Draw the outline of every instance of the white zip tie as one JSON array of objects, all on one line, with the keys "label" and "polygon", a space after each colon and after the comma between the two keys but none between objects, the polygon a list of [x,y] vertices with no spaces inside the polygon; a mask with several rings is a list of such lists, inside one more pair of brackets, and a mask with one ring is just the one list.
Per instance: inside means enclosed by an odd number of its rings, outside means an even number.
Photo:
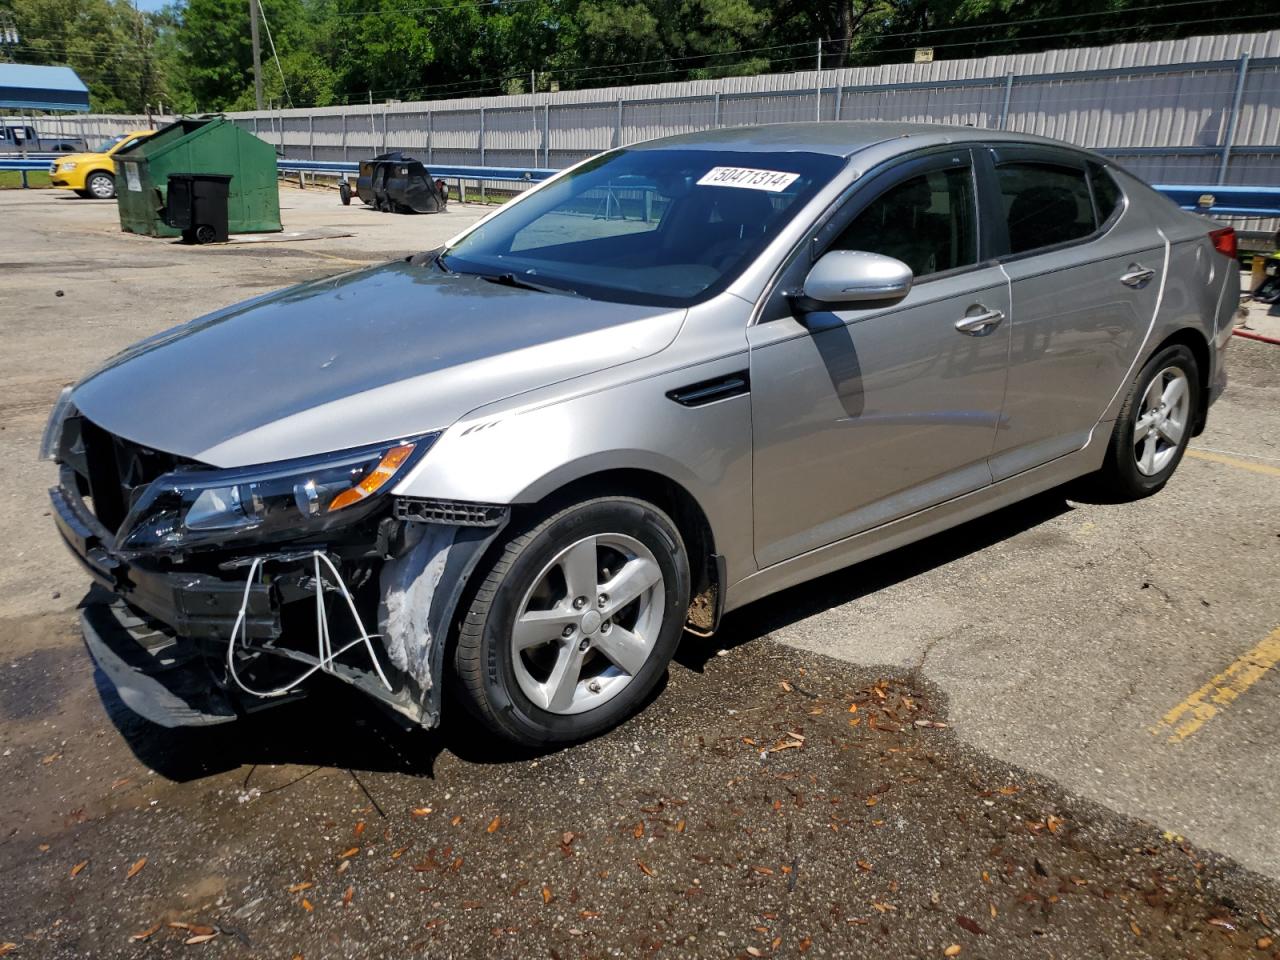
[{"label": "white zip tie", "polygon": [[[241,638],[243,648],[249,650],[247,618],[249,599],[256,574],[266,564],[263,557],[254,558],[250,566],[241,603],[227,648],[227,666],[229,675],[236,685],[246,692],[264,698],[278,697],[289,693],[314,674],[321,671],[340,677],[333,668],[336,659],[347,651],[363,643],[380,681],[389,692],[393,690],[379,663],[371,641],[377,634],[369,634],[365,629],[345,582],[331,560],[322,551],[314,550],[313,555],[315,567],[316,622],[318,651],[316,664],[285,685],[266,691],[257,690],[244,683],[237,674],[234,662],[237,639]],[[321,560],[332,573],[355,622],[359,636],[336,651],[333,650],[323,595],[324,589],[321,577]]]}]

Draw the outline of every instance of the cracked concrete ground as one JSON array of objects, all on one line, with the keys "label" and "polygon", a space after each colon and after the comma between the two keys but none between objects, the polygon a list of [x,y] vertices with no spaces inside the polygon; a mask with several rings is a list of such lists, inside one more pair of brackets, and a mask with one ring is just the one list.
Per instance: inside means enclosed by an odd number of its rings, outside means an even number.
[{"label": "cracked concrete ground", "polygon": [[[254,956],[823,956],[990,957],[1270,957],[1280,944],[1279,682],[1261,644],[1279,624],[1280,352],[1243,340],[1232,345],[1231,388],[1168,489],[1141,504],[1101,505],[1055,491],[957,530],[761,602],[731,617],[713,645],[687,643],[662,694],[637,720],[593,743],[539,759],[500,754],[457,721],[440,734],[405,734],[342,689],[222,731],[161,731],[132,716],[93,672],[76,633],[74,608],[88,586],[44,516],[48,466],[32,462],[46,412],[59,386],[129,342],[198,313],[272,288],[435,245],[482,211],[457,207],[445,217],[396,218],[338,205],[331,195],[283,191],[286,225],[349,226],[356,238],[197,251],[116,234],[111,207],[42,193],[0,193],[0,252],[0,384],[0,518],[9,548],[0,565],[0,941],[15,957]],[[1200,725],[1175,743],[1162,717],[1187,702]],[[1254,681],[1239,692],[1233,662]]]}]

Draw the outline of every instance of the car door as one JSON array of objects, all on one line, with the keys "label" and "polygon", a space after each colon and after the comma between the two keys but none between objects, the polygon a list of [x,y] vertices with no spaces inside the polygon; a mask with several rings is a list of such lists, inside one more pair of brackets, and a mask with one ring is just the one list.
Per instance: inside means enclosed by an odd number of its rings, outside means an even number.
[{"label": "car door", "polygon": [[1003,267],[1011,280],[1011,345],[1007,394],[990,466],[997,481],[1082,448],[1131,369],[1158,306],[1166,267],[1166,244],[1141,210],[1128,207],[1115,180],[1086,155],[1040,147],[1014,146],[994,150],[979,158],[993,198],[990,216]]},{"label": "car door", "polygon": [[[990,484],[987,462],[1003,397],[1008,346],[1008,283],[979,237],[972,151],[953,147],[903,162],[861,183],[793,256],[748,334],[752,407],[754,528],[757,562],[765,567]],[[911,266],[916,279],[907,297],[895,302],[807,313],[796,308],[794,296],[813,262],[832,249],[859,249],[896,257]]]}]

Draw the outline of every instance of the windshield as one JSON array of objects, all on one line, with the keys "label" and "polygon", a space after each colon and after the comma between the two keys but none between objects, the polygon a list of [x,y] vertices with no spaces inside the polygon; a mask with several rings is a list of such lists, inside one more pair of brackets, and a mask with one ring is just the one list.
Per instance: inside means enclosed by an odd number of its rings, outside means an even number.
[{"label": "windshield", "polygon": [[107,153],[117,144],[121,142],[124,138],[123,136],[118,136],[102,142],[95,148],[93,152],[102,153]]},{"label": "windshield", "polygon": [[571,290],[593,298],[645,304],[686,306],[723,289],[822,186],[845,164],[843,158],[803,152],[737,152],[698,150],[639,150],[611,152],[587,163],[497,215],[444,251],[441,264],[450,271],[503,277]]}]

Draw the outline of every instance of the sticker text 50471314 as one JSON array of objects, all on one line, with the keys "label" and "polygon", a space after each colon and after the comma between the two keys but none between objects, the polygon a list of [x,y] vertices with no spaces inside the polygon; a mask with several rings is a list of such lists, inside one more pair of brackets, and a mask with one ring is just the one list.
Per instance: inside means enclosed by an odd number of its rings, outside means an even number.
[{"label": "sticker text 50471314", "polygon": [[771,192],[780,192],[797,180],[800,175],[796,173],[747,168],[718,166],[711,169],[696,182],[700,185],[731,187],[759,190]]}]

